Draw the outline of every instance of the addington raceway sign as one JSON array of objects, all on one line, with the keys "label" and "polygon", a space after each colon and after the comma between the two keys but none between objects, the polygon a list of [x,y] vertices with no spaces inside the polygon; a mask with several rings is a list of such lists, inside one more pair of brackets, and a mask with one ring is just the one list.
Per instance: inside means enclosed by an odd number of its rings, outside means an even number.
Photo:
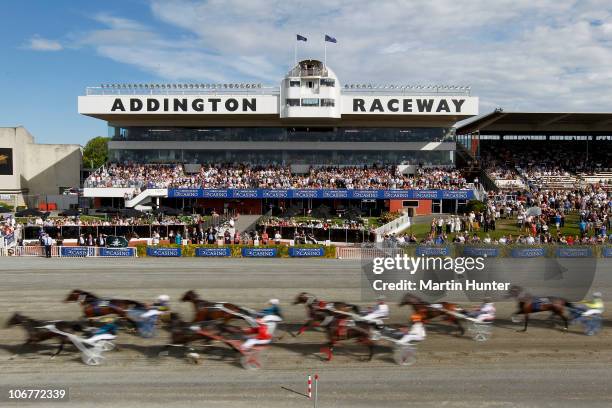
[{"label": "addington raceway sign", "polygon": [[130,96],[96,95],[80,96],[78,99],[79,113],[84,114],[207,114],[278,114],[278,97],[274,95],[245,96],[241,95],[213,95],[167,96],[153,95],[149,96],[137,95]]},{"label": "addington raceway sign", "polygon": [[[91,95],[78,97],[79,113],[84,114],[270,114],[280,114],[279,97],[274,95],[151,95]],[[341,95],[341,112],[345,115],[357,114],[362,115],[478,115],[478,98],[462,96],[411,96]],[[321,114],[313,113],[313,117]],[[305,112],[310,107],[304,107]]]},{"label": "addington raceway sign", "polygon": [[400,114],[409,115],[413,114],[424,115],[478,115],[478,97],[452,96],[386,96],[366,95],[362,96],[350,95],[342,95],[342,114]]}]

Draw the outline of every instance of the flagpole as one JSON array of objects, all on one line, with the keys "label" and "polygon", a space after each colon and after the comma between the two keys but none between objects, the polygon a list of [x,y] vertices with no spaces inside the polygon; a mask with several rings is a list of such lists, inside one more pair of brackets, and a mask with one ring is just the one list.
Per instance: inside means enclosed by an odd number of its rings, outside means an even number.
[{"label": "flagpole", "polygon": [[326,45],[327,41],[324,40],[324,67],[326,67]]},{"label": "flagpole", "polygon": [[298,43],[297,39],[294,44],[294,60],[295,64],[293,65],[297,65],[297,41]]}]

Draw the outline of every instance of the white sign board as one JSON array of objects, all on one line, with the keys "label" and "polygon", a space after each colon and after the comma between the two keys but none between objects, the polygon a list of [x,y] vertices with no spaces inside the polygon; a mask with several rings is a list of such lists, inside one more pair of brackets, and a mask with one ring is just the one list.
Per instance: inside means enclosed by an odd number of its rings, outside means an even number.
[{"label": "white sign board", "polygon": [[396,96],[356,95],[342,95],[342,115],[350,114],[373,115],[383,114],[394,115],[478,115],[478,97],[454,96],[412,96],[406,95]]},{"label": "white sign board", "polygon": [[91,95],[78,97],[78,109],[81,114],[206,114],[279,114],[278,96],[274,95],[192,95],[188,96],[176,95],[171,96],[167,95]]}]

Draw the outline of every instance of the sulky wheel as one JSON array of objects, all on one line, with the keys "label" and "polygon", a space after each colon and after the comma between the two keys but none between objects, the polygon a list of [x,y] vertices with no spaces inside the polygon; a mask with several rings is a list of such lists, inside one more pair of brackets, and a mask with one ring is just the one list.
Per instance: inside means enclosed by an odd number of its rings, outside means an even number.
[{"label": "sulky wheel", "polygon": [[249,370],[257,370],[262,368],[262,354],[260,350],[253,349],[244,353],[240,357],[240,363],[243,368]]},{"label": "sulky wheel", "polygon": [[473,340],[480,342],[483,342],[488,340],[491,334],[491,329],[488,325],[484,324],[473,323],[472,327],[471,328],[472,336]]},{"label": "sulky wheel", "polygon": [[514,323],[520,323],[524,321],[524,317],[521,317],[521,315],[515,314],[514,313],[511,317],[511,321]]},{"label": "sulky wheel", "polygon": [[106,340],[102,340],[98,342],[97,341],[95,348],[100,350],[106,352],[114,350],[116,346],[113,342]]},{"label": "sulky wheel", "polygon": [[86,364],[91,366],[95,366],[100,365],[104,358],[101,354],[93,353],[83,353],[82,356],[82,361]]},{"label": "sulky wheel", "polygon": [[394,359],[397,364],[403,366],[410,366],[416,362],[416,352],[415,348],[409,345],[396,345],[394,349]]}]

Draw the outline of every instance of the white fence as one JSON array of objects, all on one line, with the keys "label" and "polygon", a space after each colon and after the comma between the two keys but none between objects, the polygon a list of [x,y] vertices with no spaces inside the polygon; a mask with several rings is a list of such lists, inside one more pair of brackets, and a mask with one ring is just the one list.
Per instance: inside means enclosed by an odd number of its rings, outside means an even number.
[{"label": "white fence", "polygon": [[367,247],[336,247],[336,258],[341,259],[370,259],[378,257],[393,257],[397,254],[401,255],[405,252],[400,248],[389,248]]},{"label": "white fence", "polygon": [[[51,246],[51,256],[56,257],[137,257],[137,253],[136,248],[130,248],[127,250],[123,248],[85,247],[57,246]],[[45,257],[45,246],[32,245],[30,246],[18,246],[11,248],[4,248],[0,250],[0,256],[38,257]]]},{"label": "white fence", "polygon": [[410,227],[411,223],[410,218],[407,213],[388,223],[383,225],[375,230],[377,241],[382,241],[383,236],[385,235],[400,232]]}]

